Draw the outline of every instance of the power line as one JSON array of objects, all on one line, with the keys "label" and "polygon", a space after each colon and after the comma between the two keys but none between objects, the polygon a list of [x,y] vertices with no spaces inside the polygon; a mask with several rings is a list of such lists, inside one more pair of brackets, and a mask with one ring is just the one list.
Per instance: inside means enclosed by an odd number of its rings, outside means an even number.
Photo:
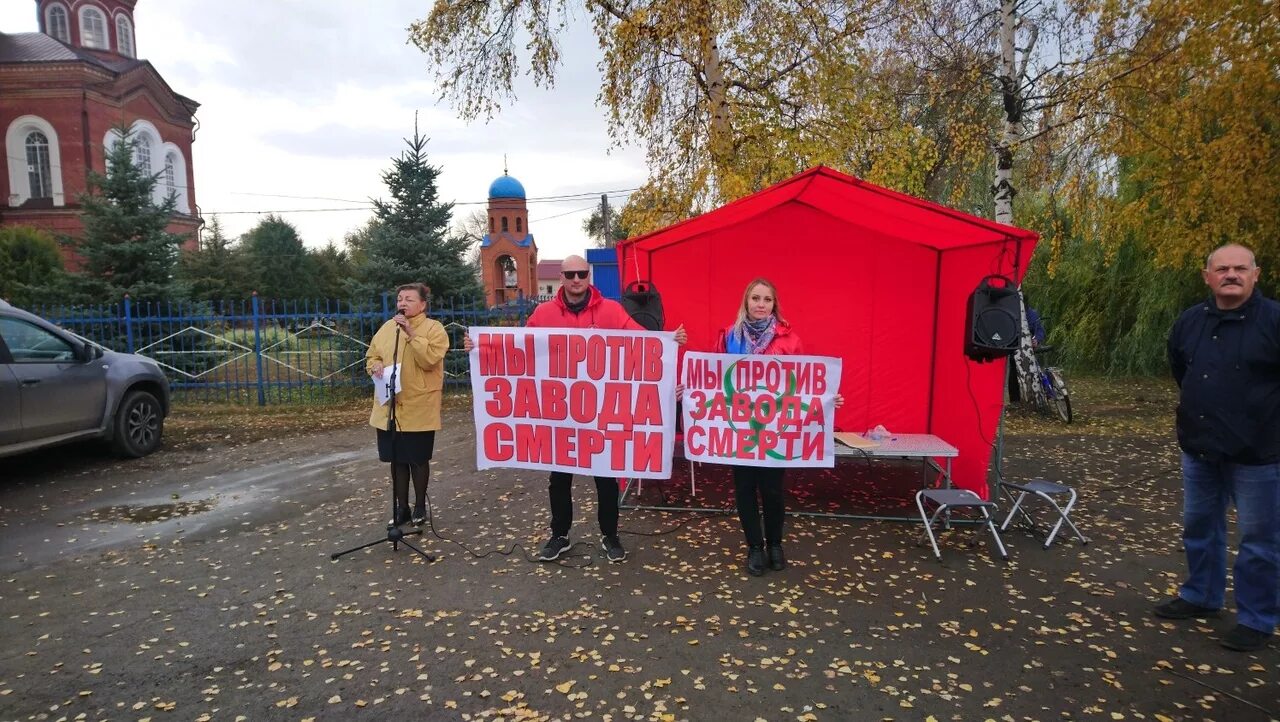
[{"label": "power line", "polygon": [[[608,193],[629,194],[639,188],[604,191],[591,191],[524,198],[527,203],[536,202],[565,202],[595,196],[601,193]],[[357,201],[343,198],[293,195],[270,193],[248,192],[231,192],[234,195],[282,198],[304,200],[320,200],[359,204],[367,204],[368,200]],[[488,200],[481,201],[454,201],[454,205],[488,204]]]},{"label": "power line", "polygon": [[368,204],[368,200],[357,201],[340,198],[305,196],[265,193],[243,192],[231,192],[232,195],[239,195],[259,197],[267,197],[291,199],[302,200],[317,200],[332,201],[356,204]]},{"label": "power line", "polygon": [[[365,206],[363,207],[339,208],[296,209],[256,210],[222,211],[203,211],[204,215],[272,214],[295,213],[328,212],[361,211],[373,210],[374,206]],[[530,219],[529,223],[540,222],[595,209],[597,205],[593,205],[564,212],[549,216],[534,219]]]},{"label": "power line", "polygon": [[[368,199],[359,201],[341,198],[267,193],[243,192],[234,191],[229,194],[257,197],[280,198],[298,200],[314,200],[358,204],[353,210],[364,210],[372,207]],[[601,193],[628,195],[639,188],[626,189],[597,192],[588,192],[527,198],[525,203],[563,203],[572,202],[595,196]],[[194,186],[183,184],[168,185],[162,178],[164,171],[151,174],[156,178],[156,188],[189,191]],[[210,211],[213,212],[231,214],[242,214],[264,212],[304,212],[304,210],[278,210],[246,211]],[[488,205],[489,200],[479,201],[453,201],[452,206]],[[26,159],[8,156],[10,160],[27,164]],[[304,209],[318,211],[341,210],[324,208],[320,209]]]},{"label": "power line", "polygon": [[[603,193],[626,195],[638,190],[638,188],[616,190],[589,192],[553,196],[533,197],[525,199],[526,203],[546,203],[569,202],[595,197]],[[456,201],[452,204],[456,206],[465,205],[487,205],[489,200],[481,201]]]},{"label": "power line", "polygon": [[[635,188],[593,191],[525,198],[526,203],[557,202],[568,202],[606,194],[627,195],[639,189]],[[360,205],[349,210],[366,210],[370,207],[367,200],[361,201],[339,198],[266,193],[242,192],[230,192],[235,195],[282,198],[300,200],[317,200],[356,204]],[[319,212],[328,212],[344,210],[340,209],[323,208],[317,209],[247,211],[222,211],[217,213],[232,214]],[[169,185],[160,178],[167,168],[163,168],[151,175],[157,180],[157,187],[188,192],[192,190],[194,183]],[[453,201],[453,206],[488,205],[489,199],[478,201]],[[113,150],[114,143],[110,146],[104,143],[90,142],[93,147],[102,150],[105,154]],[[28,165],[28,158],[14,156],[6,154],[9,161]],[[181,157],[184,175],[188,175],[187,157],[179,150],[178,155]],[[159,150],[164,151],[163,139],[159,139],[161,143]],[[177,170],[176,163],[173,170]]]},{"label": "power line", "polygon": [[[253,214],[363,211],[375,209],[373,205],[365,205],[346,208],[337,207],[306,209],[277,209],[221,211],[215,210],[203,210],[202,215],[230,215]],[[598,195],[596,191],[568,196],[555,196],[526,199],[526,203],[556,203],[571,202]],[[543,218],[537,220],[547,220],[595,208],[595,204],[587,208],[574,210]],[[489,201],[453,202],[453,206],[470,205],[487,205]],[[638,189],[608,190],[608,194],[627,195]],[[309,197],[293,196],[279,196],[297,199],[305,199]],[[243,195],[262,195],[267,196],[270,194],[255,194],[243,193]],[[356,202],[343,200],[342,202]],[[323,198],[316,197],[317,201]]]},{"label": "power line", "polygon": [[[358,201],[342,198],[233,191],[232,195],[291,199],[296,200],[314,200],[358,204],[348,208],[276,209],[218,211],[214,210],[202,211],[202,214],[215,215],[249,215],[258,214],[367,211],[375,208],[367,201]],[[636,188],[595,191],[525,198],[526,204],[541,203],[569,203],[604,194],[628,195],[639,189]],[[164,170],[154,174],[157,189],[189,192],[193,186],[177,184],[170,186],[160,178]],[[453,201],[452,206],[489,205],[490,199],[480,201]],[[547,220],[579,212],[585,209],[580,209],[538,219]],[[25,164],[28,159],[11,156],[7,156],[10,161],[17,161]]]},{"label": "power line", "polygon": [[531,225],[536,222],[541,222],[565,216],[595,209],[597,205],[593,205],[549,216],[536,219],[530,219],[529,223]]},{"label": "power line", "polygon": [[357,211],[366,211],[373,210],[374,206],[367,206],[363,207],[337,208],[299,209],[250,210],[226,211],[202,211],[202,215],[230,215],[253,214],[272,214],[295,213],[332,212]]}]

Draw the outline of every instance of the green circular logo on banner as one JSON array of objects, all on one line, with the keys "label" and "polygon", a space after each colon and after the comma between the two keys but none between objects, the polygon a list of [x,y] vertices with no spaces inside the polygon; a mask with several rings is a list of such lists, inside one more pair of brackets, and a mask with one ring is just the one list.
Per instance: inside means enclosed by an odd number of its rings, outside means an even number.
[{"label": "green circular logo on banner", "polygon": [[[744,359],[739,359],[728,366],[723,375],[723,388],[726,399],[732,399],[735,394],[762,390],[767,391],[767,387],[763,388],[759,385],[750,389],[737,389],[733,383],[732,370]],[[756,419],[756,406],[755,402],[749,402],[748,407],[750,418],[748,422],[750,428],[754,433],[753,440],[744,448],[749,452],[758,445],[760,432],[764,430],[765,424]],[[787,389],[771,399],[779,410],[784,397],[794,396],[797,378],[794,372],[788,372]],[[765,455],[776,460],[789,460],[789,458],[774,450],[768,450]],[[737,432],[737,428],[731,416],[728,420],[730,428]],[[808,411],[809,405],[801,402],[800,407],[801,411]],[[704,408],[710,408],[712,402],[708,400],[704,402]],[[729,454],[720,454],[728,458]]]}]

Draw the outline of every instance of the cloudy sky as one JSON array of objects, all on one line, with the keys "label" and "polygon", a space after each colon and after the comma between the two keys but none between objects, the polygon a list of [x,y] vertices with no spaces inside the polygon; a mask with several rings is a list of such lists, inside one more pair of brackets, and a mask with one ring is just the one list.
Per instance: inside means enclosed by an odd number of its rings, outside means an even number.
[{"label": "cloudy sky", "polygon": [[[340,239],[369,219],[368,198],[386,196],[380,177],[412,133],[415,109],[432,164],[441,166],[440,198],[457,202],[455,220],[484,204],[489,183],[503,172],[503,153],[508,156],[510,174],[521,180],[530,199],[590,192],[593,198],[529,204],[530,225],[543,258],[559,258],[591,245],[580,227],[601,192],[636,188],[646,176],[642,151],[637,147],[610,148],[603,112],[596,105],[598,51],[587,20],[575,23],[562,48],[562,66],[555,89],[546,92],[523,82],[516,101],[490,122],[463,123],[439,97],[424,55],[406,43],[408,23],[425,16],[431,3],[424,0],[382,0],[360,3],[317,0],[140,0],[134,10],[139,57],[149,60],[175,90],[201,103],[193,152],[196,199],[206,220],[217,214],[230,235],[239,235],[262,217],[258,212],[276,211],[295,224],[309,247]],[[0,30],[11,33],[37,31],[36,4],[33,0],[0,1]],[[625,200],[625,193],[609,194],[615,208]]]}]

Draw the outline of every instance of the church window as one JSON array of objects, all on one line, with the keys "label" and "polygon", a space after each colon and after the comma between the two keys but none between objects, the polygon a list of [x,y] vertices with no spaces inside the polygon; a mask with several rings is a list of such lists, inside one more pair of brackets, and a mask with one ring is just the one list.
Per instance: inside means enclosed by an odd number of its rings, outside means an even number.
[{"label": "church window", "polygon": [[172,152],[165,155],[165,164],[163,174],[166,196],[172,195],[176,196],[177,190],[175,176],[175,156]]},{"label": "church window", "polygon": [[171,142],[166,142],[160,148],[164,158],[164,164],[157,190],[157,203],[163,203],[171,195],[175,200],[175,213],[190,214],[190,206],[188,188],[189,181],[187,177],[185,161],[181,149]]},{"label": "church window", "polygon": [[128,18],[122,14],[116,17],[117,50],[121,54],[130,57],[136,57],[136,52],[134,47],[132,26]]},{"label": "church window", "polygon": [[28,176],[31,198],[49,198],[53,197],[52,172],[50,159],[48,138],[41,131],[31,131],[26,138],[26,155]]},{"label": "church window", "polygon": [[48,199],[55,208],[65,205],[63,182],[60,165],[59,140],[58,134],[53,125],[41,117],[33,115],[23,115],[10,122],[3,138],[8,176],[9,204],[19,206],[31,198]]},{"label": "church window", "polygon": [[495,232],[495,220],[493,216],[489,216],[489,231],[491,234]]},{"label": "church window", "polygon": [[152,176],[151,149],[151,144],[149,135],[145,133],[140,133],[136,135],[135,156],[135,164],[145,175]]},{"label": "church window", "polygon": [[108,49],[106,20],[101,10],[95,7],[85,6],[79,12],[81,43],[84,47]]},{"label": "church window", "polygon": [[46,27],[50,36],[65,43],[70,43],[70,36],[67,9],[60,5],[54,4],[49,7],[47,11],[47,18]]},{"label": "church window", "polygon": [[508,217],[503,216],[501,220],[501,228],[504,233],[508,232],[509,228]]},{"label": "church window", "polygon": [[516,229],[517,233],[523,232],[523,226],[521,217],[516,217]]}]

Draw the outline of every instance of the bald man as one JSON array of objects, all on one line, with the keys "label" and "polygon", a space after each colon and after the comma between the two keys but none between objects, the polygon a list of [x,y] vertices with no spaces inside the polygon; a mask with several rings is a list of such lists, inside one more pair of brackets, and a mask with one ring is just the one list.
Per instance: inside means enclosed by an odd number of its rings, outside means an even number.
[{"label": "bald man", "polygon": [[1169,364],[1180,391],[1176,422],[1184,485],[1184,544],[1189,574],[1174,598],[1154,608],[1155,615],[1169,619],[1217,617],[1225,598],[1227,545],[1226,509],[1234,500],[1240,541],[1234,568],[1237,625],[1220,640],[1223,647],[1237,651],[1254,651],[1267,645],[1274,635],[1280,601],[1280,305],[1255,289],[1260,273],[1252,250],[1237,244],[1224,245],[1210,254],[1201,275],[1211,292],[1210,298],[1186,310],[1173,326],[1168,343]]},{"label": "bald man", "polygon": [[[589,280],[590,270],[588,262],[581,256],[571,255],[561,262],[562,287],[553,299],[537,306],[526,322],[526,327],[629,330],[646,330],[628,315],[618,302],[605,298]],[[572,546],[568,536],[573,521],[572,484],[573,473],[566,471],[552,471],[549,480],[549,496],[551,512],[551,535],[539,554],[541,561],[553,561]],[[598,503],[598,521],[601,533],[601,548],[610,562],[622,562],[627,554],[618,536],[619,490],[617,479],[612,477],[595,477]],[[674,331],[677,344],[684,345],[688,337],[682,324]],[[464,338],[464,349],[469,353],[473,345],[469,335]]]}]

